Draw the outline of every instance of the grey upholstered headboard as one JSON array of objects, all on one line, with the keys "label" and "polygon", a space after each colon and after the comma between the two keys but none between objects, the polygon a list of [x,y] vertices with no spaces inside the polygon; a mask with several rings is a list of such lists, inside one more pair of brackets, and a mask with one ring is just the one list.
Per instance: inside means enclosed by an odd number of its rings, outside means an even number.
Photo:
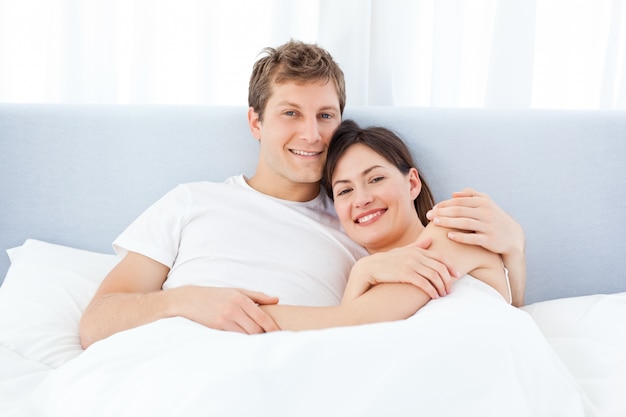
[{"label": "grey upholstered headboard", "polygon": [[[354,118],[363,125],[382,124],[397,131],[411,144],[419,164],[439,200],[447,197],[453,191],[469,185],[489,194],[521,223],[527,234],[528,279],[527,302],[594,293],[626,291],[626,112],[457,110],[383,107],[348,108],[343,118]],[[111,252],[111,242],[142,210],[179,182],[220,179],[238,173],[253,174],[258,146],[248,131],[244,107],[229,107],[0,105],[0,249],[4,250],[33,238],[95,251]],[[9,266],[7,256],[0,252],[0,280]]]}]

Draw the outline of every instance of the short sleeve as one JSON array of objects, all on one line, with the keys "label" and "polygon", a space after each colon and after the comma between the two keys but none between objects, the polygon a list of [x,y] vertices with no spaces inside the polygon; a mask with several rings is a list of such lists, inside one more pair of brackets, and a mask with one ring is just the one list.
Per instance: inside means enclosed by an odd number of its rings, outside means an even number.
[{"label": "short sleeve", "polygon": [[117,237],[113,243],[113,248],[118,255],[123,257],[129,252],[135,252],[148,257],[172,269],[178,250],[181,233],[189,204],[189,193],[184,185],[179,185],[153,204],[147,209]]}]

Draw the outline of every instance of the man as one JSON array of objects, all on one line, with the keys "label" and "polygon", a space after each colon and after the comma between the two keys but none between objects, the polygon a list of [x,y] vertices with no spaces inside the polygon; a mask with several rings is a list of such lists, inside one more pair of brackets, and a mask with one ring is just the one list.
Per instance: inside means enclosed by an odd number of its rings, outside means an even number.
[{"label": "man", "polygon": [[[339,303],[351,266],[366,252],[342,233],[331,203],[319,187],[327,148],[333,133],[340,123],[345,103],[345,85],[342,71],[327,51],[314,45],[291,41],[275,49],[267,48],[264,56],[255,63],[250,81],[248,121],[252,134],[260,143],[259,160],[255,174],[249,179],[242,176],[231,177],[223,183],[194,183],[177,187],[148,209],[115,240],[114,247],[124,258],[105,278],[85,312],[80,325],[81,342],[84,347],[117,332],[168,317],[181,316],[216,329],[252,333],[278,330],[277,325],[258,305],[282,303],[309,305],[330,305]],[[449,237],[470,244],[477,244],[502,255],[514,278],[513,290],[519,302],[524,280],[523,235],[520,227],[485,195],[470,190],[450,201],[441,203],[431,213],[434,220],[444,226],[466,230]],[[419,286],[432,297],[446,294],[454,276],[453,267],[437,254],[427,251],[428,242],[423,242],[412,249],[416,258],[430,260],[413,269],[414,260],[408,259],[405,264],[389,257],[387,270],[419,275]]]}]

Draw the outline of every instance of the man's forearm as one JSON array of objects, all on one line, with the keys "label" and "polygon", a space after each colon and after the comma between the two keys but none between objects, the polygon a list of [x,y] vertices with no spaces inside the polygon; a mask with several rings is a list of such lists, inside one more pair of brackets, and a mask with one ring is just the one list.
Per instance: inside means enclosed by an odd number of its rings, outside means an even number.
[{"label": "man's forearm", "polygon": [[526,278],[526,262],[524,249],[515,254],[503,255],[502,256],[504,264],[508,271],[512,297],[512,305],[519,307],[524,306]]},{"label": "man's forearm", "polygon": [[172,316],[169,306],[170,291],[159,291],[148,293],[120,293],[108,294],[93,300],[84,313],[80,322],[80,341],[83,349],[98,341],[119,332],[153,322],[159,319]]}]

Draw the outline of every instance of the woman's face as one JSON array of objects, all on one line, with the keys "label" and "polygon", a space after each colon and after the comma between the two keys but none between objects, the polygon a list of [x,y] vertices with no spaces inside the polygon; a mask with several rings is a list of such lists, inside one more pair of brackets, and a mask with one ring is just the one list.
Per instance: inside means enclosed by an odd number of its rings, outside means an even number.
[{"label": "woman's face", "polygon": [[364,144],[354,144],[338,160],[331,182],[335,208],[342,225],[349,237],[366,248],[371,253],[389,250],[395,247],[407,245],[415,241],[423,228],[417,215],[413,202],[421,190],[421,183],[416,169],[412,168],[408,174],[404,174],[393,164]]}]

